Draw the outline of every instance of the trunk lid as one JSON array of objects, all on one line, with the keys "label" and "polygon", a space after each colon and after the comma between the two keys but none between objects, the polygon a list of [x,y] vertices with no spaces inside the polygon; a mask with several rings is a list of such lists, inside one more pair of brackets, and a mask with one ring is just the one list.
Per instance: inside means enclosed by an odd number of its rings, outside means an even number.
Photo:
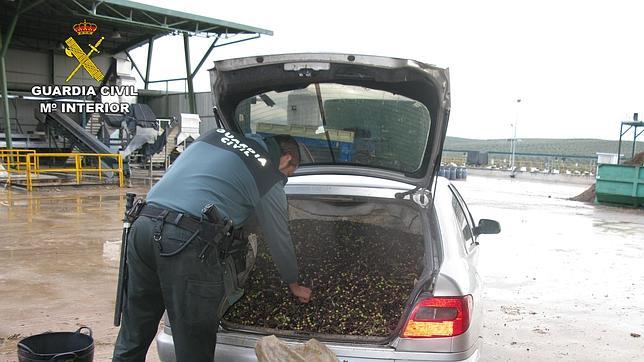
[{"label": "trunk lid", "polygon": [[429,188],[438,168],[450,111],[449,70],[416,61],[386,57],[340,54],[319,54],[307,53],[250,57],[215,62],[211,74],[217,117],[224,127],[243,133],[278,134],[292,134],[302,145],[302,163],[296,174],[350,174],[384,178],[409,183],[421,188]]}]

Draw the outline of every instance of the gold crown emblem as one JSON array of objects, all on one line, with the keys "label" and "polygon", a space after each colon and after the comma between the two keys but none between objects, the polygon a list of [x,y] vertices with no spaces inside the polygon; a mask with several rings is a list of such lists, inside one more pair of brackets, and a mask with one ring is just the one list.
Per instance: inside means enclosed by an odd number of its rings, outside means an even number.
[{"label": "gold crown emblem", "polygon": [[76,24],[73,26],[73,30],[79,35],[92,35],[97,29],[98,28],[96,24],[87,22],[85,19],[83,22]]}]

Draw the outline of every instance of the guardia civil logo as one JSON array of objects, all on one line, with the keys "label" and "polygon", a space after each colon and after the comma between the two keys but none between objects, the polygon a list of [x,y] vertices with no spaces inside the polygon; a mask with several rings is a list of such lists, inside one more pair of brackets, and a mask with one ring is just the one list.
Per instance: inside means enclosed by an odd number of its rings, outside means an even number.
[{"label": "guardia civil logo", "polygon": [[[63,85],[34,85],[31,89],[31,94],[36,97],[56,97],[49,101],[40,103],[40,113],[47,113],[57,111],[64,113],[78,113],[82,112],[95,113],[116,113],[127,114],[130,110],[130,104],[126,102],[91,102],[87,100],[80,102],[59,97],[91,97],[98,100],[97,95],[104,96],[137,96],[138,92],[135,85],[80,85],[67,84]],[[64,81],[68,82],[77,74],[84,71],[99,83],[104,80],[105,75],[93,61],[92,56],[100,53],[99,48],[105,37],[92,37],[98,28],[96,24],[84,21],[72,26],[73,30],[79,36],[78,40],[71,36],[65,40],[65,54],[75,60],[75,66]],[[85,45],[90,48],[87,52],[83,49]]]},{"label": "guardia civil logo", "polygon": [[[78,62],[78,64],[66,78],[66,82],[69,82],[72,77],[82,68],[93,78],[98,82],[102,81],[104,77],[103,73],[90,58],[94,54],[100,53],[99,48],[105,37],[101,37],[94,43],[86,43],[90,50],[86,53],[75,39],[71,36],[64,41],[67,46],[65,50],[66,55],[71,58],[75,58]],[[95,33],[98,28],[96,24],[88,22],[86,20],[73,26],[73,30],[80,36],[86,37],[91,36]]]}]

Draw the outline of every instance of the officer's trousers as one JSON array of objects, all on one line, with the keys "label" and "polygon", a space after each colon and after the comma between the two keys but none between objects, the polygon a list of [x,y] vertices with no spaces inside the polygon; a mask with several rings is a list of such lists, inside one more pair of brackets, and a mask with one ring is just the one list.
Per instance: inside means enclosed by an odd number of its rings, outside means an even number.
[{"label": "officer's trousers", "polygon": [[219,320],[217,309],[224,295],[223,271],[218,260],[217,250],[210,250],[204,261],[197,259],[206,244],[198,237],[194,238],[184,250],[173,256],[162,256],[177,250],[191,238],[192,232],[167,223],[163,227],[160,241],[154,241],[155,224],[159,221],[141,215],[134,223],[129,233],[127,254],[128,276],[126,300],[123,312],[122,324],[115,347],[113,361],[144,361],[150,344],[154,340],[163,311],[167,310],[171,325],[177,361],[182,362],[202,361],[213,362]]}]

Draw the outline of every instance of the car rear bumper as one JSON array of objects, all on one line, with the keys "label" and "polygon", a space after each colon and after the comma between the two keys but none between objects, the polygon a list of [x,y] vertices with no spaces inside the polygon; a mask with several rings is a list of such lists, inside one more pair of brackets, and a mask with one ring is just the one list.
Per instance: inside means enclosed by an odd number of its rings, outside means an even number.
[{"label": "car rear bumper", "polygon": [[[325,343],[336,355],[341,362],[400,362],[423,361],[443,361],[447,362],[458,361],[476,362],[480,357],[480,342],[477,342],[470,350],[456,353],[416,352],[404,352],[389,348],[377,346],[366,346]],[[218,340],[216,348],[215,361],[246,362],[257,362],[254,347],[256,343],[262,336],[252,336],[235,333],[226,332],[218,334]],[[164,328],[157,337],[157,348],[161,362],[176,362],[174,351],[172,336],[167,333]],[[290,344],[297,344],[301,342],[286,341]]]}]

